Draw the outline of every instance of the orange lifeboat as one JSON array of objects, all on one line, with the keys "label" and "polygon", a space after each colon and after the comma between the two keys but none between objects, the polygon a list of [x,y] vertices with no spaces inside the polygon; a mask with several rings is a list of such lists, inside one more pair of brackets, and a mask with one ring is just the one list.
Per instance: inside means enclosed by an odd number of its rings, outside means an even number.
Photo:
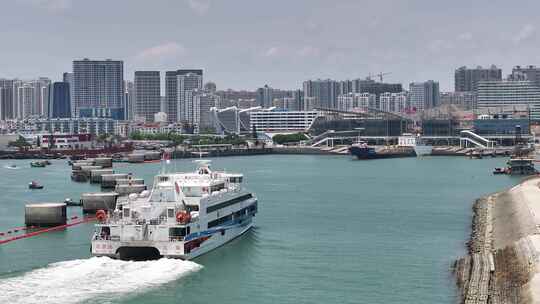
[{"label": "orange lifeboat", "polygon": [[107,216],[106,212],[103,210],[97,210],[96,215],[96,219],[100,222],[104,222],[106,220]]},{"label": "orange lifeboat", "polygon": [[182,211],[177,212],[176,217],[177,222],[178,222],[181,224],[186,224],[190,222],[191,221],[191,217],[190,213],[184,210]]}]

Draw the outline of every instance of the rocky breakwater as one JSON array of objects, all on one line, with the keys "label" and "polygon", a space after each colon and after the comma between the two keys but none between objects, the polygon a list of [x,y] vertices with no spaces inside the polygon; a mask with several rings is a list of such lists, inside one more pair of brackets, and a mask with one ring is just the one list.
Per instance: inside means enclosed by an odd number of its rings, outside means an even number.
[{"label": "rocky breakwater", "polygon": [[456,261],[454,271],[458,288],[460,295],[461,303],[471,304],[476,303],[540,303],[540,177],[533,177],[525,180],[517,186],[505,191],[486,196],[476,201],[473,207],[473,218],[471,238],[467,245],[468,249],[468,255]]}]

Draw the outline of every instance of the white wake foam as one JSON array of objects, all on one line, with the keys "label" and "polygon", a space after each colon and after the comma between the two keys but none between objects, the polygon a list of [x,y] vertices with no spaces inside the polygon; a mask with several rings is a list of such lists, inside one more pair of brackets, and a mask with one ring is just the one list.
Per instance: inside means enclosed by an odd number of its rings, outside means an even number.
[{"label": "white wake foam", "polygon": [[156,261],[134,262],[115,260],[104,257],[94,257],[92,258],[54,263],[44,268],[34,270],[16,277],[0,280],[0,303],[75,303],[101,297],[101,301],[131,293],[135,293],[173,281],[192,272],[197,271],[203,267],[193,262],[169,259],[161,259]]}]

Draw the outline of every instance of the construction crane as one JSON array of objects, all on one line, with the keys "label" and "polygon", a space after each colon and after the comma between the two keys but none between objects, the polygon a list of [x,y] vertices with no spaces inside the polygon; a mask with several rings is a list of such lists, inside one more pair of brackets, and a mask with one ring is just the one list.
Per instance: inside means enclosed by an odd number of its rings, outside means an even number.
[{"label": "construction crane", "polygon": [[374,75],[377,76],[378,76],[381,83],[382,81],[383,83],[383,76],[388,75],[392,74],[390,73],[392,72],[379,72],[381,73]]},{"label": "construction crane", "polygon": [[383,76],[389,75],[392,73],[390,72],[381,72],[377,74],[372,74],[370,73],[366,78],[366,79],[371,80],[373,76],[375,76],[379,78],[380,82],[383,82]]}]

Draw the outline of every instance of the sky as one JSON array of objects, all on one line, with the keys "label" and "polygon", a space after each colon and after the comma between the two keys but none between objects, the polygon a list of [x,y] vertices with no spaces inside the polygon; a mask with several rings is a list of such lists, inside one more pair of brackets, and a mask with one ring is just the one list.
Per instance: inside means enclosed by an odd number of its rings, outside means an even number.
[{"label": "sky", "polygon": [[288,89],[301,88],[303,80],[321,78],[352,79],[385,72],[384,81],[403,83],[405,88],[413,81],[437,80],[443,91],[453,90],[454,70],[461,66],[488,66],[495,64],[503,69],[503,75],[508,75],[514,65],[540,65],[540,19],[537,15],[540,5],[538,0],[507,1],[493,0],[429,0],[274,0],[270,1],[254,0],[0,0],[0,78],[32,79],[41,76],[60,81],[63,72],[72,71],[72,60],[84,58],[124,60],[125,79],[132,80],[134,70],[175,70],[181,68],[204,68],[204,81],[214,81],[219,89],[255,89],[267,84],[275,88]]}]

